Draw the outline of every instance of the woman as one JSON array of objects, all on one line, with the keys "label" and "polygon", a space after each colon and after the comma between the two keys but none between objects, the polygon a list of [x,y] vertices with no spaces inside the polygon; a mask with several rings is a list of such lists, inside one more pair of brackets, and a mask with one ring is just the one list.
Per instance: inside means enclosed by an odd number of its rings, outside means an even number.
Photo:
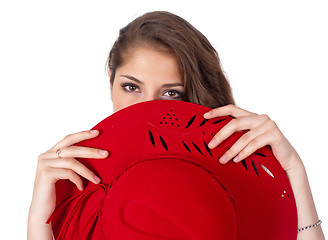
[{"label": "woman", "polygon": [[[296,201],[298,216],[298,223],[300,228],[318,223],[317,226],[312,226],[298,234],[298,239],[324,239],[323,234],[314,204],[306,174],[302,161],[293,147],[281,132],[276,124],[265,114],[261,115],[247,111],[236,106],[232,94],[230,86],[221,69],[219,58],[214,48],[202,34],[182,18],[167,12],[150,12],[136,19],[121,30],[118,38],[111,49],[106,65],[110,78],[110,89],[114,112],[136,103],[150,100],[165,99],[187,101],[213,108],[210,112],[204,115],[205,119],[226,115],[231,115],[236,117],[220,130],[213,138],[208,146],[213,149],[234,132],[249,129],[221,158],[220,162],[224,164],[231,160],[238,162],[244,159],[263,146],[270,145],[274,154],[289,177]],[[97,137],[98,132],[84,131],[67,136],[50,149],[39,156],[34,188],[33,197],[30,208],[28,224],[28,239],[52,239],[51,225],[45,223],[54,210],[55,206],[55,183],[60,179],[70,179],[81,191],[83,188],[81,176],[97,184],[101,181],[96,175],[74,158],[106,158],[109,153],[100,149],[72,146],[76,143],[87,139]],[[62,158],[58,159],[58,148]]]}]

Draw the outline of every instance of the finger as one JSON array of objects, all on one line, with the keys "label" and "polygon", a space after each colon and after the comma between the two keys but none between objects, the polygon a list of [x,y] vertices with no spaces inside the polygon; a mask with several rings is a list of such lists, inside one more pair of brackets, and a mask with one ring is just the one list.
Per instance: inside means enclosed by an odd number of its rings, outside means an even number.
[{"label": "finger", "polygon": [[[109,152],[105,150],[101,149],[85,147],[81,146],[71,146],[62,149],[60,154],[61,158],[77,158],[75,157],[84,158],[104,158],[108,156]],[[58,159],[58,155],[57,155],[56,151],[49,151],[44,153],[39,157],[42,159]]]},{"label": "finger", "polygon": [[268,135],[270,134],[266,133],[259,136],[253,140],[232,160],[236,163],[239,162],[248,157],[252,154],[257,150],[267,145]]},{"label": "finger", "polygon": [[78,142],[98,136],[99,132],[98,130],[92,131],[87,130],[85,131],[84,131],[72,134],[67,135],[67,136],[50,149],[49,150],[49,151],[53,151],[59,149],[65,148],[74,144]]},{"label": "finger", "polygon": [[97,184],[101,181],[97,180],[100,178],[80,162],[73,158],[60,158],[62,159],[57,159],[53,160],[49,159],[44,160],[43,163],[44,164],[55,169],[66,169],[71,170],[83,177],[96,184]]},{"label": "finger", "polygon": [[260,118],[259,120],[258,115],[256,115],[252,116],[242,117],[237,119],[233,119],[223,127],[220,130],[212,139],[207,146],[212,149],[219,145],[219,144],[234,133],[234,132],[241,131],[248,129],[252,129],[252,130],[264,124],[264,119]]},{"label": "finger", "polygon": [[[268,128],[262,127],[255,129],[246,133],[239,138],[227,152],[223,154],[221,158],[219,160],[220,163],[224,164],[234,157],[235,157],[233,161],[238,162],[250,155],[259,148],[260,145],[264,145],[263,146],[267,144],[267,142],[263,143],[258,143],[258,141],[262,141],[264,139],[259,137],[266,133],[267,129]],[[245,155],[245,147],[248,151],[253,149],[255,147],[254,151],[250,153],[246,152],[249,155]],[[254,147],[254,144],[258,144],[256,145]],[[250,146],[251,148],[248,147]]]},{"label": "finger", "polygon": [[74,183],[81,192],[84,188],[82,179],[73,171],[69,169],[59,168],[48,168],[47,170],[43,171],[43,174],[44,178],[51,179],[51,183],[55,183],[59,180],[63,179],[67,179]]},{"label": "finger", "polygon": [[230,115],[236,118],[242,117],[244,116],[259,115],[255,113],[254,113],[238,107],[232,104],[230,104],[217,108],[213,109],[203,115],[203,117],[208,119],[216,117]]}]

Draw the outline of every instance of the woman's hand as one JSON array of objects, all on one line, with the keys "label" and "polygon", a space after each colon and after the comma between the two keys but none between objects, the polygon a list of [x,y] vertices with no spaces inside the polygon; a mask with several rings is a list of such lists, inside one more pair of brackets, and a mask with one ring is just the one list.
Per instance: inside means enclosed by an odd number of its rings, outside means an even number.
[{"label": "woman's hand", "polygon": [[[253,113],[230,104],[219,108],[213,109],[208,114],[204,113],[204,118],[209,119],[221,116],[230,115],[234,117],[231,121],[224,126],[213,138],[214,144],[209,143],[209,148],[214,148],[235,132],[247,130],[235,143],[220,159],[220,163],[225,163],[234,157],[234,162],[238,162],[244,159],[260,148],[266,145],[270,145],[275,156],[280,163],[282,167],[287,173],[289,179],[293,190],[296,202],[299,228],[318,222],[318,218],[305,169],[301,159],[295,150],[279,129],[275,122],[266,115]],[[322,228],[319,226],[300,233],[297,239],[324,239]]]},{"label": "woman's hand", "polygon": [[284,136],[274,121],[270,119],[268,115],[253,113],[240,108],[232,104],[230,104],[225,106],[213,109],[207,113],[204,114],[204,118],[209,119],[226,115],[232,115],[234,118],[221,129],[213,138],[208,145],[210,148],[214,148],[220,144],[224,140],[237,131],[249,130],[220,158],[220,162],[224,164],[234,157],[233,162],[239,162],[247,157],[260,148],[266,145],[270,145],[275,156],[285,171],[288,171],[294,168],[298,165],[302,164],[298,155],[294,148]]},{"label": "woman's hand", "polygon": [[[56,202],[55,189],[55,183],[61,179],[68,179],[76,185],[78,189],[83,190],[83,184],[81,176],[97,184],[102,180],[97,180],[96,175],[81,163],[75,159],[75,157],[84,158],[106,158],[108,154],[107,150],[102,154],[99,149],[77,146],[71,146],[74,144],[84,140],[96,137],[99,133],[99,131],[95,131],[84,131],[77,133],[68,135],[49,150],[39,155],[34,186],[33,196],[30,208],[29,216],[29,220],[33,221],[33,223],[40,222],[45,223],[54,211]],[[61,149],[60,157],[59,159],[56,150]]]}]

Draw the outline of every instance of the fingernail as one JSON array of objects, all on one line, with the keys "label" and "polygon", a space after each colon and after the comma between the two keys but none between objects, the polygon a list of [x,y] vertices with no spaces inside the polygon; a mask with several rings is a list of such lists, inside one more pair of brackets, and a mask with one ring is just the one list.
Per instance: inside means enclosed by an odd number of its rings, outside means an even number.
[{"label": "fingernail", "polygon": [[225,154],[222,156],[221,157],[219,160],[220,163],[224,163],[225,161],[226,159],[227,161],[227,157],[228,158],[226,154]]},{"label": "fingernail", "polygon": [[97,130],[91,130],[90,133],[93,134],[97,133],[99,131]]},{"label": "fingernail", "polygon": [[208,112],[203,115],[205,117],[209,117],[210,116],[210,112]]},{"label": "fingernail", "polygon": [[95,179],[98,184],[101,180],[98,176],[97,176],[95,176],[94,179]]},{"label": "fingernail", "polygon": [[209,142],[208,146],[209,148],[213,148],[215,145],[215,140],[213,139]]},{"label": "fingernail", "polygon": [[103,150],[99,150],[99,153],[104,156],[108,155],[107,154],[107,151]]},{"label": "fingernail", "polygon": [[235,163],[239,158],[238,154],[233,160]]}]

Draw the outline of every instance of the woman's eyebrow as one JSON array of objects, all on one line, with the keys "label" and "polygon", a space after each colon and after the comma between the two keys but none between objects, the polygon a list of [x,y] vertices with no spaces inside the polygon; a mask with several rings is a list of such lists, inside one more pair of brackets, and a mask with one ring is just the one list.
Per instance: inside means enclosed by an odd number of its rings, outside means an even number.
[{"label": "woman's eyebrow", "polygon": [[128,75],[121,75],[121,76],[129,79],[143,85],[143,82],[132,76]]},{"label": "woman's eyebrow", "polygon": [[184,85],[180,83],[174,83],[172,84],[165,84],[161,86],[163,87],[167,87],[170,88],[168,87],[182,86],[183,88]]},{"label": "woman's eyebrow", "polygon": [[[121,76],[129,79],[142,85],[143,85],[143,82],[136,78],[132,76],[128,75],[121,75]],[[173,83],[171,84],[165,84],[161,86],[164,87],[170,87],[181,86],[183,87],[184,85],[180,83]]]}]

